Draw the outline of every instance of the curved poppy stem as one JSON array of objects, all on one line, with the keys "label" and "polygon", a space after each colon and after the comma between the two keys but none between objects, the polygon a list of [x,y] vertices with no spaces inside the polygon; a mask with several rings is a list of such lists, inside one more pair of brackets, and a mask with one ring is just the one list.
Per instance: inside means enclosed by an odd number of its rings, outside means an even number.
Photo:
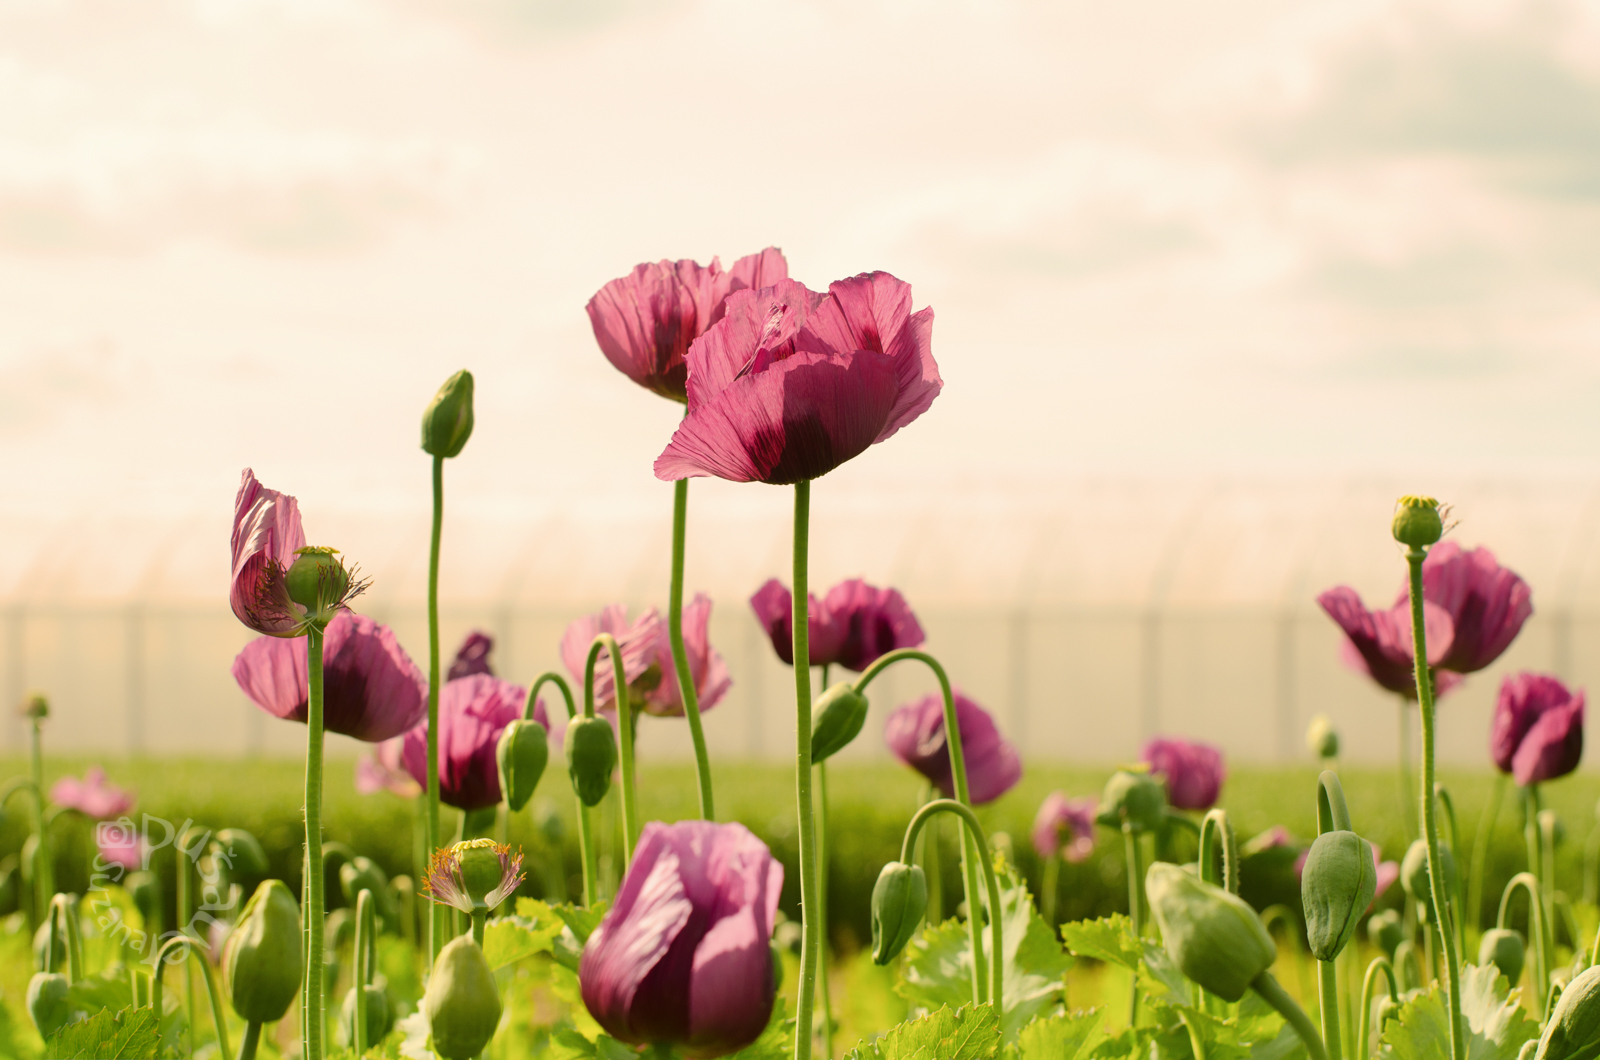
[{"label": "curved poppy stem", "polygon": [[817,958],[821,932],[820,913],[818,902],[817,846],[812,789],[812,736],[808,608],[809,480],[795,483],[792,558],[792,652],[797,714],[796,741],[796,793],[799,828],[799,847],[802,925],[801,965],[797,996],[795,1048],[795,1060],[810,1060],[813,1046],[813,1020]]},{"label": "curved poppy stem", "polygon": [[1380,956],[1369,964],[1364,979],[1358,1016],[1356,1060],[1369,1060],[1369,1040],[1371,1017],[1371,1006],[1376,992],[1377,978],[1380,972],[1386,977],[1391,1001],[1399,1002],[1399,990],[1393,968],[1387,959]]},{"label": "curved poppy stem", "polygon": [[[439,698],[441,679],[438,603],[438,580],[441,546],[443,506],[443,455],[434,455],[432,459],[432,513],[427,593],[428,597],[429,670],[426,741],[426,768],[425,865],[431,864],[434,853],[440,846],[440,822],[439,815],[440,789],[438,760]],[[430,969],[449,933],[444,921],[445,908],[429,902],[426,965]]]},{"label": "curved poppy stem", "polygon": [[169,951],[178,946],[185,946],[185,968],[188,968],[189,958],[198,956],[206,984],[211,1012],[219,1048],[218,1056],[227,1057],[231,1051],[226,1020],[222,1010],[220,997],[210,965],[205,956],[195,954],[195,939],[185,935],[179,935],[170,939],[157,951],[155,965],[151,972],[150,994],[152,1006],[159,1021],[161,1015],[163,999],[163,977]]},{"label": "curved poppy stem", "polygon": [[634,742],[634,716],[630,702],[622,654],[614,637],[608,633],[600,633],[592,640],[585,665],[585,715],[592,717],[595,711],[594,675],[599,653],[603,650],[608,652],[612,666],[622,777],[622,799],[623,863],[624,872],[631,862],[633,846],[637,835],[637,813],[635,787]]},{"label": "curved poppy stem", "polygon": [[1529,934],[1534,950],[1532,977],[1534,989],[1535,1015],[1542,1019],[1547,1006],[1547,992],[1549,988],[1549,954],[1546,948],[1546,925],[1544,921],[1544,905],[1541,885],[1535,875],[1529,872],[1521,872],[1511,878],[1502,894],[1496,918],[1497,928],[1506,928],[1511,900],[1519,887],[1526,891],[1529,908]]},{"label": "curved poppy stem", "polygon": [[1315,1026],[1303,1010],[1283,989],[1269,971],[1264,971],[1251,982],[1250,987],[1286,1020],[1300,1038],[1311,1060],[1329,1060]]},{"label": "curved poppy stem", "polygon": [[[598,854],[593,834],[589,808],[574,794],[579,833],[584,902],[587,907],[597,902]],[[564,699],[569,724],[578,714],[572,690],[563,676],[550,670],[538,676],[529,689],[523,713],[524,720],[533,720],[538,693],[546,683],[555,685]],[[592,692],[586,703],[586,716],[594,716]]]},{"label": "curved poppy stem", "polygon": [[[962,821],[975,846],[984,853],[983,866],[989,903],[992,956],[992,977],[989,998],[997,1015],[1003,1015],[1004,952],[1003,919],[1000,890],[989,853],[990,849],[986,835],[974,812],[967,806],[954,799],[940,799],[923,805],[912,818],[902,843],[901,862],[909,863],[917,835],[927,820],[936,813],[947,812],[954,814]],[[982,916],[969,896],[969,922],[977,922]]]},{"label": "curved poppy stem", "polygon": [[[325,887],[321,814],[322,802],[324,715],[323,630],[313,623],[308,629],[308,700],[305,790],[305,852],[307,903],[305,931],[306,943],[304,961],[306,1005],[303,1056],[307,1060],[321,1060],[323,1053],[323,978],[321,965],[323,952]],[[430,756],[430,779],[437,785],[436,760]]]},{"label": "curved poppy stem", "polygon": [[[77,920],[77,912],[74,897],[64,894],[55,894],[46,908],[50,927],[49,947],[46,954],[46,971],[52,971],[54,949],[59,940],[63,941],[67,959],[67,977],[70,986],[86,975],[87,971],[83,963],[82,943]],[[61,926],[57,929],[58,921]]]},{"label": "curved poppy stem", "polygon": [[689,728],[695,755],[700,815],[705,820],[715,820],[709,761],[698,701],[698,693],[688,659],[682,629],[684,566],[687,503],[689,480],[685,478],[675,481],[671,578],[669,593],[669,638],[680,694]]}]

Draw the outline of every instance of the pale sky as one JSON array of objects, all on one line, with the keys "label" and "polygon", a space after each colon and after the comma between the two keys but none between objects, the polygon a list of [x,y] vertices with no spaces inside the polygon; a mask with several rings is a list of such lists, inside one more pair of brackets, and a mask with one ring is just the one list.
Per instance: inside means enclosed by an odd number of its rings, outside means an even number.
[{"label": "pale sky", "polygon": [[478,433],[450,473],[454,501],[484,507],[610,496],[667,503],[649,473],[678,409],[626,382],[597,353],[582,307],[598,286],[647,259],[734,257],[776,244],[809,286],[873,268],[895,272],[936,315],[933,347],[948,385],[924,419],[837,473],[829,488],[858,491],[902,474],[923,484],[1105,473],[1591,472],[1600,462],[1600,4],[1366,0],[1071,3],[500,0],[5,0],[0,3],[0,447],[8,511],[212,510],[229,504],[241,466],[314,505],[416,509],[428,503],[416,421],[438,382],[463,365],[479,378]]}]

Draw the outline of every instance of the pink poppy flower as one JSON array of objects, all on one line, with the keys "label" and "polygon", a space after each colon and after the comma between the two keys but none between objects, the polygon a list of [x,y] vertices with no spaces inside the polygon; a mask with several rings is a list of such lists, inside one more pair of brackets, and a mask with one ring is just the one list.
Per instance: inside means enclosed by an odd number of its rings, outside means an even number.
[{"label": "pink poppy flower", "polygon": [[670,824],[647,823],[613,905],[587,942],[578,968],[583,1001],[591,1015],[613,1037],[635,1046],[672,1042],[688,1058],[717,1057],[736,1052],[756,1040],[768,1024],[778,985],[769,944],[784,873],[764,843],[742,825],[692,820]]},{"label": "pink poppy flower", "polygon": [[120,816],[130,811],[135,803],[134,794],[109,783],[101,766],[89,767],[82,781],[70,776],[60,778],[50,789],[49,797],[56,805],[77,811],[94,820],[104,820]]},{"label": "pink poppy flower", "polygon": [[[624,674],[628,682],[630,694],[641,691],[638,686],[652,666],[658,663],[658,643],[665,634],[665,623],[654,608],[649,608],[630,624],[627,620],[627,607],[621,604],[611,604],[597,613],[574,620],[564,632],[559,649],[564,664],[576,683],[575,693],[581,693],[587,657],[594,638],[601,633],[610,633],[622,651]],[[595,669],[595,704],[598,711],[614,713],[616,708],[612,663],[603,651],[597,659]],[[647,679],[652,683],[659,678],[651,674]]]},{"label": "pink poppy flower", "polygon": [[402,761],[404,735],[376,744],[368,754],[358,760],[355,771],[355,786],[359,794],[368,795],[385,790],[404,798],[414,798],[421,794],[423,789],[404,768]]},{"label": "pink poppy flower", "polygon": [[943,385],[930,349],[932,310],[911,313],[911,286],[879,271],[836,282],[822,295],[788,279],[757,291],[739,291],[728,297],[725,316],[692,345],[688,354],[687,415],[655,464],[656,477],[666,480],[709,475],[729,480],[789,484],[817,478],[893,434],[929,408]]},{"label": "pink poppy flower", "polygon": [[447,671],[446,680],[452,680],[478,673],[494,675],[489,659],[495,642],[490,635],[482,631],[474,630],[467,637],[458,650]]},{"label": "pink poppy flower", "polygon": [[[1342,659],[1351,669],[1368,675],[1383,688],[1416,699],[1413,644],[1409,598],[1384,611],[1369,612],[1355,590],[1344,585],[1321,593],[1316,599],[1325,611],[1341,628],[1348,639],[1342,646]],[[1451,648],[1455,627],[1448,611],[1427,600],[1425,593],[1424,620],[1430,666],[1437,666]],[[1442,696],[1461,682],[1457,675],[1435,671],[1433,680],[1435,696]]]},{"label": "pink poppy flower", "polygon": [[[1482,547],[1466,550],[1448,539],[1433,546],[1423,564],[1424,600],[1443,609],[1452,619],[1453,635],[1446,651],[1435,664],[1441,669],[1464,674],[1485,669],[1505,651],[1532,613],[1531,589],[1519,575],[1499,564],[1490,550]],[[1408,599],[1404,588],[1399,599]],[[1430,632],[1430,662],[1433,655]]]},{"label": "pink poppy flower", "polygon": [[597,341],[608,360],[637,384],[680,403],[686,400],[686,354],[692,342],[723,316],[725,299],[734,291],[765,287],[787,278],[787,263],[780,251],[772,248],[740,259],[726,272],[715,257],[708,268],[688,259],[641,264],[628,275],[609,282],[585,306]]},{"label": "pink poppy flower", "polygon": [[[495,806],[502,798],[495,755],[498,738],[509,721],[522,717],[527,689],[485,674],[476,674],[444,684],[439,697],[438,764],[441,801],[463,811]],[[427,728],[425,721],[405,734],[401,754],[402,765],[419,786],[426,786]],[[548,731],[549,723],[542,699],[535,704],[535,720]]]},{"label": "pink poppy flower", "polygon": [[[722,699],[733,683],[721,655],[709,643],[709,624],[712,602],[705,594],[697,593],[683,611],[682,628],[687,659],[696,690],[698,707],[703,712],[711,709]],[[642,692],[641,708],[648,713],[658,716],[683,716],[684,709],[666,621],[661,621],[651,668],[659,672],[660,680]]]},{"label": "pink poppy flower", "polygon": [[[324,638],[324,729],[375,744],[399,736],[425,719],[427,710],[427,680],[418,666],[408,657],[390,628],[346,610],[338,612],[326,627]],[[279,718],[305,723],[308,713],[308,643],[304,638],[284,639],[265,635],[246,645],[233,662],[232,672],[238,685],[258,706]]]},{"label": "pink poppy flower", "polygon": [[[681,716],[684,712],[666,620],[653,608],[647,609],[633,623],[628,623],[625,605],[613,604],[596,614],[573,621],[562,638],[560,649],[563,662],[575,680],[581,684],[592,638],[604,631],[615,637],[622,652],[632,705],[657,716]],[[683,611],[683,633],[690,671],[695,681],[700,711],[710,710],[722,699],[732,684],[725,662],[709,643],[709,622],[713,601],[698,592]],[[602,653],[595,667],[596,710],[613,715],[616,709],[612,667],[607,656]]]},{"label": "pink poppy flower", "polygon": [[1145,745],[1142,760],[1150,766],[1152,773],[1161,775],[1166,782],[1168,801],[1174,808],[1190,810],[1207,810],[1217,802],[1227,772],[1220,750],[1211,745],[1174,738],[1157,737]]},{"label": "pink poppy flower", "polygon": [[1503,679],[1491,728],[1491,754],[1499,771],[1514,774],[1517,783],[1524,786],[1564,776],[1576,769],[1582,757],[1585,698],[1583,691],[1572,692],[1556,677],[1524,671]]},{"label": "pink poppy flower", "polygon": [[1068,800],[1062,792],[1054,791],[1046,797],[1037,813],[1032,831],[1032,842],[1041,859],[1060,856],[1071,862],[1082,862],[1092,853],[1095,843],[1095,821],[1097,801],[1093,796]]},{"label": "pink poppy flower", "polygon": [[129,820],[124,827],[110,828],[102,826],[96,830],[96,843],[100,859],[109,864],[119,865],[130,871],[142,869],[149,854],[149,844]]},{"label": "pink poppy flower", "polygon": [[[899,590],[878,588],[857,577],[835,585],[819,605],[814,596],[808,597],[809,652],[812,665],[839,665],[859,673],[880,657],[895,649],[917,647],[925,641],[925,633]],[[780,658],[792,666],[792,592],[775,579],[769,579],[749,601]]]},{"label": "pink poppy flower", "polygon": [[305,610],[290,600],[284,574],[296,558],[296,551],[306,545],[296,498],[262,486],[249,468],[244,471],[236,499],[231,545],[232,554],[231,607],[241,622],[256,632],[285,638],[301,635]]},{"label": "pink poppy flower", "polygon": [[[957,691],[954,700],[972,804],[979,805],[995,800],[1019,782],[1023,770],[1015,747],[1002,737],[989,712]],[[928,779],[947,799],[955,796],[952,767],[946,739],[943,700],[937,693],[894,710],[885,722],[885,740],[893,754]]]}]

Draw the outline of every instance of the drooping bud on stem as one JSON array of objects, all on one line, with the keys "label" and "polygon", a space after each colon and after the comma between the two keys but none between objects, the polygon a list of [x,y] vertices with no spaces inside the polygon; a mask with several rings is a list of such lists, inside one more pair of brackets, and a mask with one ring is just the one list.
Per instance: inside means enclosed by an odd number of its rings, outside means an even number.
[{"label": "drooping bud on stem", "polygon": [[[1425,839],[1417,839],[1409,848],[1401,866],[1401,881],[1406,893],[1418,901],[1420,907],[1432,922],[1438,923],[1433,907],[1433,897],[1428,868],[1428,845]],[[1442,874],[1447,892],[1455,887],[1456,869],[1452,853],[1448,847],[1440,846],[1440,855]]]},{"label": "drooping bud on stem", "polygon": [[596,716],[590,717],[579,715],[569,721],[564,742],[568,770],[574,790],[585,806],[595,807],[607,794],[618,759],[615,736],[610,725],[604,718]]},{"label": "drooping bud on stem", "polygon": [[1121,828],[1125,823],[1135,832],[1151,831],[1160,827],[1165,820],[1166,796],[1162,783],[1146,769],[1123,767],[1112,775],[1105,786],[1097,813],[1097,822],[1112,828]]},{"label": "drooping bud on stem", "polygon": [[397,926],[397,915],[387,876],[383,869],[367,857],[359,855],[339,866],[340,888],[348,907],[355,909],[360,891],[365,889],[371,892],[375,916],[384,930],[388,931]]},{"label": "drooping bud on stem", "polygon": [[1332,961],[1342,952],[1354,934],[1361,917],[1374,898],[1376,887],[1375,862],[1371,845],[1353,831],[1338,830],[1324,833],[1312,844],[1302,873],[1302,898],[1310,950],[1319,961]]},{"label": "drooping bud on stem", "polygon": [[911,938],[926,912],[928,903],[927,883],[922,867],[895,861],[885,865],[875,883],[871,899],[872,947],[873,961],[879,965],[885,965],[900,953]]},{"label": "drooping bud on stem", "polygon": [[1207,884],[1175,865],[1159,862],[1152,864],[1146,875],[1146,893],[1171,958],[1184,975],[1206,990],[1234,1003],[1240,999],[1255,978],[1270,968],[1276,956],[1276,947],[1255,911],[1245,901],[1223,889]]},{"label": "drooping bud on stem", "polygon": [[223,947],[222,961],[229,997],[236,1012],[247,1022],[265,1023],[281,1020],[300,991],[302,962],[301,925],[298,903],[281,879],[265,880],[247,903],[236,926],[231,930]]},{"label": "drooping bud on stem", "polygon": [[1519,984],[1526,960],[1526,947],[1522,936],[1514,930],[1496,927],[1485,932],[1481,940],[1478,963],[1481,968],[1492,964],[1507,977],[1508,983],[1513,988]]},{"label": "drooping bud on stem", "polygon": [[518,719],[508,722],[500,737],[495,750],[501,788],[508,808],[512,812],[519,812],[532,797],[548,761],[548,738],[544,727],[535,721]]},{"label": "drooping bud on stem", "polygon": [[827,690],[817,699],[813,707],[812,761],[815,766],[847,746],[859,735],[867,717],[869,707],[868,700],[856,691],[851,682],[840,682]]},{"label": "drooping bud on stem", "polygon": [[1368,920],[1367,928],[1369,940],[1383,952],[1393,964],[1395,960],[1396,949],[1404,937],[1403,920],[1398,911],[1387,909],[1374,913]]}]

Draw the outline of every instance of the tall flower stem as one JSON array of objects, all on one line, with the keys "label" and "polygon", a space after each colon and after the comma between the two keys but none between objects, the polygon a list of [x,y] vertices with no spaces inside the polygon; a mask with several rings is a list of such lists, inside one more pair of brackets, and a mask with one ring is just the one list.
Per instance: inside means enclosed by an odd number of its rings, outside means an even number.
[{"label": "tall flower stem", "polygon": [[[863,696],[871,681],[889,666],[902,660],[916,660],[924,663],[933,671],[939,683],[944,706],[945,736],[951,764],[955,800],[970,808],[971,802],[959,723],[950,682],[944,669],[932,655],[916,649],[897,649],[880,657],[869,666],[854,683],[854,690]],[[979,879],[978,852],[970,835],[963,831],[962,848],[964,885],[969,907],[968,927],[970,940],[979,959],[973,970],[974,995],[976,1003],[982,1003],[986,994],[986,976],[980,947],[977,942],[982,928],[975,914]],[[797,608],[796,616],[803,615],[803,608]],[[796,588],[797,599],[801,590]]]},{"label": "tall flower stem", "polygon": [[700,815],[705,820],[715,820],[713,795],[708,756],[698,702],[698,694],[688,660],[682,629],[685,540],[689,479],[683,478],[674,483],[674,504],[671,577],[669,596],[669,639],[681,697],[695,753]]},{"label": "tall flower stem", "polygon": [[796,1014],[795,1060],[809,1060],[812,1054],[815,977],[821,929],[818,896],[817,853],[812,790],[811,717],[811,677],[808,618],[808,554],[810,481],[795,483],[792,558],[793,609],[792,614],[792,651],[797,712],[796,745],[796,794],[799,823],[799,848],[802,926],[802,943]]},{"label": "tall flower stem", "polygon": [[1435,792],[1435,712],[1432,682],[1427,659],[1424,613],[1423,563],[1427,551],[1412,545],[1406,553],[1415,661],[1415,678],[1418,694],[1422,734],[1421,820],[1427,844],[1430,889],[1442,944],[1448,987],[1448,1006],[1452,1060],[1465,1060],[1460,989],[1460,967],[1454,930],[1449,922],[1449,892],[1441,860]]},{"label": "tall flower stem", "polygon": [[[440,844],[438,752],[438,719],[441,671],[438,605],[438,585],[443,513],[443,455],[434,455],[432,459],[432,514],[428,579],[429,678],[426,742],[426,773],[425,864],[429,863]],[[429,969],[450,934],[445,921],[447,908],[429,902],[427,964]]]},{"label": "tall flower stem", "polygon": [[[818,804],[816,820],[819,886],[817,891],[819,920],[821,925],[818,959],[818,987],[820,998],[823,1053],[830,1060],[833,1055],[833,1034],[831,1000],[828,978],[829,967],[828,892],[829,869],[828,848],[828,830],[829,826],[827,770],[826,761],[816,764],[816,791]],[[824,666],[821,685],[826,689],[828,667]]]},{"label": "tall flower stem", "polygon": [[[323,977],[321,964],[324,946],[324,878],[321,812],[322,803],[324,683],[323,678],[323,630],[313,623],[308,630],[308,700],[305,790],[305,839],[308,905],[305,916],[305,979],[306,1009],[302,1056],[307,1060],[321,1060],[323,1053]],[[429,774],[436,786],[436,771]]]},{"label": "tall flower stem", "polygon": [[[1556,895],[1555,878],[1555,834],[1556,820],[1554,811],[1541,809],[1537,817],[1540,832],[1542,865],[1540,879],[1547,947],[1553,952],[1556,936],[1555,899]],[[1579,941],[1577,933],[1573,932],[1572,944],[1574,949],[1578,948]]]},{"label": "tall flower stem", "polygon": [[[163,974],[168,961],[168,955],[178,946],[185,947],[185,970],[190,966],[189,958],[197,956],[194,949],[195,940],[187,936],[179,935],[168,940],[157,952],[155,962],[151,972],[151,1001],[153,1010],[158,1016],[162,1012],[163,998]],[[210,965],[203,955],[198,957],[207,987],[212,1017],[219,1047],[218,1056],[227,1057],[231,1051],[226,1020],[222,1010],[220,997]]]},{"label": "tall flower stem", "polygon": [[599,633],[591,644],[585,664],[585,715],[594,716],[594,675],[599,653],[603,650],[608,653],[612,667],[619,739],[622,780],[622,802],[623,873],[631,862],[633,846],[638,833],[638,814],[636,800],[634,749],[634,711],[630,703],[622,651],[610,633]]},{"label": "tall flower stem", "polygon": [[1495,783],[1489,800],[1483,810],[1474,839],[1469,885],[1464,916],[1470,917],[1475,924],[1481,923],[1483,884],[1491,834],[1494,828],[1507,784],[1507,774],[1497,773]]},{"label": "tall flower stem", "polygon": [[[944,920],[943,875],[939,839],[940,831],[938,818],[934,818],[927,823],[921,837],[923,865],[928,887],[928,910],[925,916],[928,926],[937,927]],[[936,787],[930,783],[925,788],[918,807],[939,797]]]},{"label": "tall flower stem", "polygon": [[1519,886],[1527,892],[1529,907],[1529,938],[1534,952],[1529,976],[1534,989],[1534,1015],[1542,1019],[1546,1008],[1550,978],[1550,952],[1546,947],[1546,927],[1543,910],[1544,905],[1539,882],[1532,873],[1524,872],[1516,875],[1508,883],[1501,897],[1496,920],[1497,927],[1506,929],[1511,900]]},{"label": "tall flower stem", "polygon": [[[984,855],[981,859],[990,911],[990,934],[992,979],[989,996],[997,1016],[1003,1015],[1004,950],[1001,896],[986,835],[974,812],[963,803],[952,799],[937,799],[923,806],[912,819],[903,840],[901,858],[902,863],[909,863],[917,834],[928,819],[940,812],[953,813],[963,823],[965,832]],[[976,908],[976,895],[968,897],[970,920],[977,920],[981,915]],[[981,939],[974,956],[981,954]]]},{"label": "tall flower stem", "polygon": [[[596,888],[598,876],[597,854],[588,807],[574,794],[579,832],[584,901],[585,905],[592,905],[599,899]],[[566,680],[556,672],[546,672],[537,677],[529,689],[523,714],[524,720],[533,721],[539,691],[547,683],[556,685],[564,700],[569,724],[577,714],[574,696]],[[587,716],[593,716],[592,695],[587,704]]]},{"label": "tall flower stem", "polygon": [[[1125,856],[1129,887],[1129,914],[1132,932],[1136,939],[1142,936],[1141,906],[1139,882],[1141,876],[1139,838],[1129,822],[1125,821],[1122,826],[1124,837]],[[1137,1026],[1139,996],[1137,970],[1131,975],[1129,1014],[1129,1027]]]}]

